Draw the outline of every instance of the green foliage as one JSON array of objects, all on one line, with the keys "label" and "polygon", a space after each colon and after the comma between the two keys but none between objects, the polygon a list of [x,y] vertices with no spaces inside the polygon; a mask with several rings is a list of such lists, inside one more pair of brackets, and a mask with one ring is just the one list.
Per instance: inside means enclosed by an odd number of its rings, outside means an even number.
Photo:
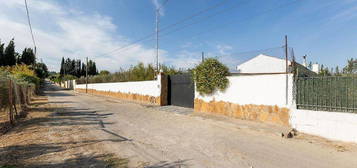
[{"label": "green foliage", "polygon": [[48,78],[52,81],[56,83],[58,83],[62,82],[62,78],[59,73],[54,73],[52,72],[50,73]]},{"label": "green foliage", "polygon": [[8,66],[12,66],[16,64],[15,47],[14,39],[12,39],[9,43],[7,47],[6,46],[5,51],[3,55],[3,60],[1,61],[5,61],[3,63],[3,65]]},{"label": "green foliage", "polygon": [[334,75],[336,76],[340,76],[340,71],[338,66],[336,66]]},{"label": "green foliage", "polygon": [[1,40],[0,43],[0,66],[4,66],[5,65],[4,50],[4,45],[6,44],[1,43]]},{"label": "green foliage", "polygon": [[[86,65],[83,63],[80,62],[82,61],[78,59],[78,60],[67,58],[66,60],[63,58],[62,58],[60,71],[60,75],[62,76],[66,75],[70,75],[78,77],[85,76],[86,74]],[[97,75],[98,73],[98,71],[96,67],[96,63],[94,61],[90,60],[88,62],[88,75],[90,76]]]},{"label": "green foliage", "polygon": [[[120,71],[113,73],[105,75],[102,75],[107,73],[105,72],[104,72],[98,75],[92,76],[89,77],[88,82],[91,83],[95,83],[116,82],[135,81],[154,80],[156,75],[155,70],[155,69],[151,64],[145,65],[142,63],[138,63],[137,65],[133,66],[126,70],[122,69],[120,69]],[[162,70],[164,74],[168,74],[169,75],[182,73],[182,71],[180,70],[176,70],[176,69],[172,67],[168,67],[164,65],[161,65]],[[79,84],[81,84],[86,83],[86,79],[84,76],[75,81]]]},{"label": "green foliage", "polygon": [[183,72],[183,70],[177,69],[171,66],[171,67],[164,65],[159,66],[161,67],[162,73],[163,71],[165,75],[169,75],[182,74]]},{"label": "green foliage", "polygon": [[66,75],[60,78],[62,78],[62,81],[73,80],[77,79],[77,77],[72,75]]},{"label": "green foliage", "polygon": [[357,59],[350,58],[352,59],[348,60],[347,59],[347,64],[343,69],[343,73],[346,74],[357,74]]},{"label": "green foliage", "polygon": [[40,78],[36,77],[38,76],[33,76],[25,74],[18,74],[14,76],[16,77],[15,78],[21,81],[26,82],[30,84],[35,84],[33,85],[39,86],[40,82]]},{"label": "green foliage", "polygon": [[331,76],[332,71],[331,73],[328,68],[329,67],[324,67],[324,65],[321,65],[320,70],[318,75],[321,76]]},{"label": "green foliage", "polygon": [[104,75],[109,75],[110,73],[110,72],[106,70],[101,70],[103,71],[100,71],[99,75],[103,76]]},{"label": "green foliage", "polygon": [[49,74],[48,69],[46,65],[47,64],[41,63],[37,63],[35,66],[35,72],[38,78],[39,77],[41,79],[46,79],[44,78],[48,77]]},{"label": "green foliage", "polygon": [[25,65],[21,64],[23,65],[9,66],[4,66],[0,67],[0,71],[7,76],[19,81],[19,82],[36,85],[37,86],[39,86],[40,82],[40,78],[37,77],[35,71],[31,69],[31,67],[27,65]]},{"label": "green foliage", "polygon": [[228,67],[227,67],[221,63],[216,59],[212,58],[207,58],[209,59],[206,59],[193,70],[193,77],[196,84],[196,88],[199,93],[202,94],[210,94],[214,93],[217,89],[222,90],[226,89],[229,83],[229,82],[226,76],[230,75],[229,74],[229,70]]},{"label": "green foliage", "polygon": [[25,48],[22,53],[22,54],[19,59],[18,62],[18,63],[22,64],[20,63],[28,65],[33,65],[37,62],[36,61],[35,55],[32,49],[30,48]]}]

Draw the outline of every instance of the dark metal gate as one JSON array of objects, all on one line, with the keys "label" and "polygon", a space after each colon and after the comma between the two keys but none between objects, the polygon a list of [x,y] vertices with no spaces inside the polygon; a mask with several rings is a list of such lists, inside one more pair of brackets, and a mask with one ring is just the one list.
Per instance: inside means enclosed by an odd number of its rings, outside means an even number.
[{"label": "dark metal gate", "polygon": [[171,105],[193,108],[194,104],[194,84],[192,78],[190,74],[181,74],[177,75],[169,75],[168,78],[168,104]]}]

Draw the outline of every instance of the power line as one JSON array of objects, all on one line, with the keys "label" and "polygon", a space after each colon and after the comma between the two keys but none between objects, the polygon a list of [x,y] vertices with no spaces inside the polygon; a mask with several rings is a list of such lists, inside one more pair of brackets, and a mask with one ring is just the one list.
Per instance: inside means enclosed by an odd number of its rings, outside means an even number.
[{"label": "power line", "polygon": [[[209,15],[200,20],[196,21],[197,22],[190,23],[166,33],[160,36],[161,37],[166,36],[172,33],[174,33],[192,25],[199,23],[207,19],[215,16],[228,11],[237,7],[239,6],[235,5],[225,9],[217,12],[211,15]],[[151,34],[146,36],[134,42],[123,47],[119,48],[118,52],[116,54],[122,53],[120,51],[129,47],[131,48],[131,46],[139,42],[140,42],[151,39],[150,37],[151,37],[156,34],[154,33]],[[293,1],[288,3],[282,4],[274,8],[269,9],[264,11],[258,15],[253,16],[244,18],[243,20],[245,19],[249,19],[253,17],[261,15],[275,10],[282,7],[287,6],[296,2],[300,0],[295,0]],[[210,7],[204,10],[203,11],[210,11],[208,9],[213,7],[217,7],[223,4],[220,3]],[[187,17],[187,20],[189,20],[192,18],[199,15],[197,15],[194,14]],[[171,27],[171,25],[169,25],[160,30],[162,31],[168,29],[168,27]],[[199,35],[207,32],[206,30],[195,35]],[[218,26],[220,27],[215,27],[218,28],[222,28],[222,26]],[[109,54],[114,52],[110,52],[106,54]],[[173,25],[177,25],[176,23],[172,24]],[[183,18],[182,22],[184,20]],[[180,22],[182,21],[177,21]],[[201,11],[200,12],[197,13],[200,13]]]},{"label": "power line", "polygon": [[195,17],[200,15],[213,9],[223,5],[229,1],[230,0],[225,0],[221,2],[207,8],[191,15],[174,23],[166,26],[159,31],[163,31],[169,28],[177,25],[186,21],[194,18]]},{"label": "power line", "polygon": [[200,20],[198,20],[194,22],[187,24],[181,27],[177,28],[172,31],[168,32],[165,34],[164,33],[164,37],[165,35],[170,34],[181,30],[185,28],[196,24],[204,21],[207,19],[211,18],[218,15],[229,11],[230,10],[231,10],[240,6],[242,4],[238,4],[233,6],[232,6],[219,11],[205,17]]},{"label": "power line", "polygon": [[26,12],[27,14],[28,23],[32,39],[34,47],[35,54],[36,56],[37,51],[37,47],[35,41],[33,32],[31,23],[30,18],[28,7],[27,2],[27,0],[23,0],[25,1]]},{"label": "power line", "polygon": [[[265,10],[262,12],[252,17],[249,16],[241,19],[241,20],[245,20],[250,19],[254,17],[256,17],[264,14],[267,13],[271,12],[279,8],[283,7],[288,6],[299,1],[303,1],[301,0],[295,0],[293,1],[279,5],[276,7],[269,9]],[[198,33],[195,33],[197,34],[190,37],[192,38],[198,36],[205,33],[212,32],[221,28],[225,28],[229,27],[226,25],[230,24],[235,23],[237,22],[232,22],[232,20],[228,22],[226,22],[221,24],[221,25],[207,31],[206,29],[206,31],[202,31]],[[174,31],[171,33],[176,32],[180,30],[178,30]],[[225,25],[224,27],[220,26],[223,24],[224,25]]]},{"label": "power line", "polygon": [[[225,0],[221,2],[213,5],[200,11],[193,14],[178,21],[172,24],[165,26],[158,31],[161,32],[166,30],[169,28],[173,27],[186,21],[194,18],[195,17],[205,13],[213,9],[221,6],[228,2],[230,0]],[[122,47],[116,48],[111,51],[110,52],[99,55],[100,56],[107,55],[117,51],[121,51],[123,49],[135,44],[146,40],[155,35],[156,32],[154,32],[152,33],[147,35],[143,37],[138,39],[131,43]],[[166,2],[167,4],[167,1]]]}]

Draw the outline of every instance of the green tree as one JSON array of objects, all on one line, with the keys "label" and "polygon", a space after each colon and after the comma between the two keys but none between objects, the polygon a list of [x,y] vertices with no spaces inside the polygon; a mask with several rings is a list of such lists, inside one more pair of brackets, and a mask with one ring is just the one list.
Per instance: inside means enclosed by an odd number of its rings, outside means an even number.
[{"label": "green tree", "polygon": [[86,76],[86,66],[83,62],[82,64],[81,71],[81,76]]},{"label": "green tree", "polygon": [[340,71],[338,66],[336,66],[335,71],[334,75],[335,73],[335,76],[340,76]]},{"label": "green tree", "polygon": [[41,63],[36,63],[35,66],[35,72],[37,76],[38,77],[42,79],[46,78],[46,76],[47,78],[49,74],[48,69],[46,65],[47,64]]},{"label": "green tree", "polygon": [[105,70],[101,70],[99,74],[100,75],[109,75],[111,73],[109,71]]},{"label": "green tree", "polygon": [[3,55],[4,65],[7,66],[11,66],[16,64],[15,47],[14,39],[12,39],[9,43],[7,47],[5,48],[4,57]]},{"label": "green tree", "polygon": [[4,66],[5,65],[4,62],[5,64],[4,55],[4,44],[3,42],[2,44],[0,40],[0,66]]},{"label": "green tree", "polygon": [[23,51],[21,56],[20,57],[19,62],[27,65],[35,65],[36,61],[36,58],[34,53],[32,49],[30,48],[25,48]]},{"label": "green tree", "polygon": [[323,76],[331,76],[331,74],[328,67],[324,67],[323,63],[320,68],[320,71],[318,75]]},{"label": "green tree", "polygon": [[182,74],[183,72],[184,71],[175,68],[171,66],[162,65],[160,66],[164,74],[169,75]]},{"label": "green tree", "polygon": [[62,57],[61,65],[60,70],[60,76],[63,76],[64,74],[64,60],[65,62],[64,57]]},{"label": "green tree", "polygon": [[343,73],[346,74],[352,74],[357,73],[357,58],[355,61],[352,57],[350,60],[347,60],[347,64],[343,69]]}]

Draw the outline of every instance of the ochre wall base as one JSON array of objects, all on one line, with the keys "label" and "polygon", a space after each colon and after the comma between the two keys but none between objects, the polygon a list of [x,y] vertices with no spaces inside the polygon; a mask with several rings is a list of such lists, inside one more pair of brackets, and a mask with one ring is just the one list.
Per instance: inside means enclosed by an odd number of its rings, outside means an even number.
[{"label": "ochre wall base", "polygon": [[[160,97],[151,96],[145,95],[133,94],[117,92],[101,91],[96,90],[92,89],[88,89],[88,93],[98,95],[108,96],[121,99],[136,101],[145,103],[157,105],[161,105]],[[87,92],[86,91],[85,89],[74,89],[77,91],[83,93]]]},{"label": "ochre wall base", "polygon": [[242,119],[257,121],[269,123],[279,125],[289,126],[289,108],[281,108],[277,106],[259,105],[240,105],[232,103],[221,101],[214,101],[206,102],[200,99],[195,99],[194,104],[194,108],[195,112],[201,112],[217,114],[223,115],[235,118]]}]

